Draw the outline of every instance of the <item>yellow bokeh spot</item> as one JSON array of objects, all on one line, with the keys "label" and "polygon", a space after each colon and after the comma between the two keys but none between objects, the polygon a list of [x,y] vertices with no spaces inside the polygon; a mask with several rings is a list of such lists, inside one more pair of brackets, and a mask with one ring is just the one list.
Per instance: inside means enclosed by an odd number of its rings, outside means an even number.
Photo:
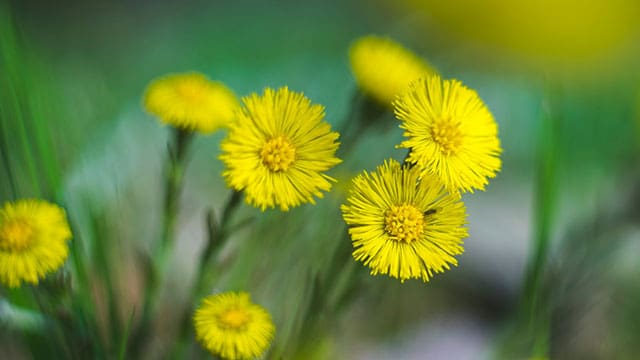
[{"label": "yellow bokeh spot", "polygon": [[436,73],[431,65],[408,49],[389,38],[370,35],[357,39],[350,48],[350,61],[352,71],[360,89],[382,105],[389,107],[398,95],[405,91],[411,82],[419,78]]},{"label": "yellow bokeh spot", "polygon": [[394,205],[385,213],[385,231],[395,240],[409,243],[419,239],[422,235],[424,230],[424,213],[411,204],[403,204],[401,205]]},{"label": "yellow bokeh spot", "polygon": [[250,314],[242,309],[237,308],[233,308],[225,311],[218,316],[218,322],[219,326],[223,329],[230,329],[237,330],[242,329],[250,322],[251,318]]},{"label": "yellow bokeh spot", "polygon": [[288,169],[295,159],[296,150],[289,140],[283,136],[278,136],[267,141],[264,145],[260,153],[263,164],[270,170],[274,172],[283,171]]},{"label": "yellow bokeh spot", "polygon": [[445,44],[450,43],[457,50],[464,43],[479,45],[490,54],[507,54],[509,59],[517,59],[538,69],[549,71],[557,70],[569,73],[584,73],[588,76],[593,76],[603,70],[617,70],[615,60],[629,59],[635,55],[634,47],[640,33],[640,3],[636,0],[548,0],[523,1],[503,0],[401,0],[399,3],[406,13],[412,16],[420,27],[416,32],[421,34],[427,31],[436,34],[449,34],[452,41],[440,40]]},{"label": "yellow bokeh spot", "polygon": [[460,148],[462,144],[463,135],[460,129],[460,123],[449,119],[445,119],[443,120],[434,122],[434,123],[431,129],[431,134],[434,142],[439,145],[443,154],[448,155],[455,154]]},{"label": "yellow bokeh spot", "polygon": [[31,245],[34,233],[33,227],[28,222],[23,219],[15,219],[2,225],[0,229],[0,248],[3,250],[13,252],[19,252],[25,250]]},{"label": "yellow bokeh spot", "polygon": [[235,112],[239,107],[238,101],[234,93],[222,83],[210,80],[203,74],[192,72],[191,73],[171,74],[155,79],[151,82],[145,92],[143,101],[146,111],[157,117],[161,122],[177,128],[207,134],[221,128],[228,127],[235,117]]}]

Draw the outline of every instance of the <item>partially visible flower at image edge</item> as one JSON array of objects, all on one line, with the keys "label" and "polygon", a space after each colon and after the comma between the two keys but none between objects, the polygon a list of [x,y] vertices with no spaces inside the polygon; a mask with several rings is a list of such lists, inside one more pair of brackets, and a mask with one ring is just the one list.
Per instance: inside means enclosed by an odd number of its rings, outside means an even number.
[{"label": "partially visible flower at image edge", "polygon": [[421,77],[436,73],[432,66],[403,46],[388,38],[369,35],[357,39],[352,45],[349,52],[352,72],[361,90],[384,106],[391,107],[393,100],[407,88],[411,82]]},{"label": "partially visible flower at image edge", "polygon": [[26,199],[13,202],[7,202],[0,210],[0,283],[12,288],[18,287],[25,283],[36,284],[48,274],[57,270],[63,265],[68,255],[68,242],[71,238],[72,234],[63,209],[56,205],[42,200]]},{"label": "partially visible flower at image edge", "polygon": [[426,282],[436,273],[442,272],[452,265],[458,265],[454,256],[463,253],[463,240],[467,235],[465,206],[458,196],[447,193],[442,183],[435,177],[428,175],[421,177],[420,168],[400,164],[394,160],[387,160],[373,172],[360,174],[353,179],[346,205],[341,206],[344,220],[349,226],[349,233],[352,239],[354,258],[370,268],[372,275],[385,274],[403,281],[410,278],[419,278]]},{"label": "partially visible flower at image edge", "polygon": [[251,302],[249,294],[245,292],[227,292],[205,297],[200,306],[196,311],[193,319],[197,338],[202,345],[213,354],[232,360],[241,359],[253,359],[264,353],[271,343],[275,330],[270,314],[262,307]]},{"label": "partially visible flower at image edge", "polygon": [[329,191],[334,179],[323,173],[342,161],[334,156],[339,145],[337,132],[332,132],[329,124],[323,120],[325,110],[321,105],[313,104],[301,93],[291,91],[284,87],[277,90],[266,88],[263,95],[253,94],[243,99],[244,107],[238,112],[236,121],[231,124],[228,135],[221,143],[222,154],[220,158],[226,166],[223,175],[228,185],[238,191],[244,191],[247,202],[263,210],[277,206],[284,211],[304,203],[315,203],[314,196],[323,198],[323,191]]},{"label": "partially visible flower at image edge", "polygon": [[205,75],[194,72],[189,73],[167,75],[154,80],[149,84],[143,100],[146,111],[156,116],[161,122],[177,128],[208,134],[216,130],[227,126],[233,119],[234,113],[239,105],[238,101],[234,93],[222,83],[209,80]]},{"label": "partially visible flower at image edge", "polygon": [[475,91],[466,87],[456,80],[443,80],[437,75],[416,80],[394,103],[394,112],[401,122],[400,127],[405,130],[404,135],[407,139],[397,146],[411,150],[406,161],[419,166],[426,173],[434,175],[439,178],[450,192],[471,192],[475,189],[484,190],[489,178],[494,178],[501,167],[500,155],[502,151],[498,135],[498,127],[492,115]]}]

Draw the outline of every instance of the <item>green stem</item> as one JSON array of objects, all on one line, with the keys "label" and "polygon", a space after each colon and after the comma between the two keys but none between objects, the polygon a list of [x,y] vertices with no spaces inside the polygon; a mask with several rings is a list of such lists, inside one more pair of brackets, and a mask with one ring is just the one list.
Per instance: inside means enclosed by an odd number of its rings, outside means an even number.
[{"label": "green stem", "polygon": [[166,164],[165,173],[163,217],[160,241],[155,247],[149,260],[144,300],[141,317],[141,324],[134,340],[135,345],[140,347],[140,337],[147,336],[150,330],[152,315],[155,311],[158,303],[159,292],[163,282],[174,244],[175,230],[177,222],[179,199],[182,187],[186,157],[188,146],[193,137],[193,133],[187,130],[171,128],[172,141],[169,145],[169,156]]},{"label": "green stem", "polygon": [[230,219],[233,213],[237,208],[240,203],[241,197],[241,193],[235,190],[226,202],[218,227],[212,213],[208,215],[208,240],[207,245],[201,257],[198,269],[197,284],[201,284],[205,270],[215,252],[220,249],[228,236],[230,231],[229,227]]},{"label": "green stem", "polygon": [[56,309],[56,306],[52,302],[52,297],[46,292],[43,297],[39,290],[44,286],[37,287],[36,285],[32,285],[31,289],[33,297],[41,313],[48,318],[53,335],[60,346],[66,353],[66,358],[73,359],[79,359],[78,353],[79,349],[74,344],[75,337],[72,331],[73,329],[70,323],[72,320],[70,314],[66,314],[62,309]]},{"label": "green stem", "polygon": [[73,214],[69,210],[69,222],[74,237],[71,241],[70,250],[72,259],[73,271],[77,285],[77,289],[71,289],[70,294],[73,308],[81,323],[89,332],[88,336],[92,337],[95,336],[94,341],[91,342],[95,353],[99,353],[103,351],[99,341],[97,339],[98,326],[94,315],[95,309],[91,285],[88,273],[88,267],[85,258],[85,254],[83,244],[85,244],[80,232],[74,220]]},{"label": "green stem", "polygon": [[90,210],[89,215],[94,242],[92,258],[92,262],[97,269],[96,276],[96,280],[101,279],[102,285],[106,291],[107,298],[112,300],[107,303],[108,317],[105,324],[110,334],[109,342],[112,347],[119,338],[123,327],[120,320],[118,302],[114,300],[118,298],[113,279],[115,269],[110,264],[112,263],[113,253],[108,245],[109,243],[109,225],[104,221],[105,217],[100,214]]},{"label": "green stem", "polygon": [[544,286],[544,276],[548,255],[556,197],[556,173],[558,133],[556,128],[558,119],[549,114],[544,114],[541,123],[541,130],[538,135],[539,139],[538,175],[536,193],[534,246],[526,274],[522,300],[523,317],[527,322],[528,330],[532,337],[534,356],[548,356],[549,318],[549,305],[545,295]]},{"label": "green stem", "polygon": [[25,82],[21,75],[28,58],[24,55],[25,51],[19,42],[20,38],[19,30],[14,22],[8,5],[0,2],[0,65],[2,69],[0,80],[2,91],[3,103],[0,107],[1,117],[14,120],[17,128],[11,129],[11,137],[18,140],[24,156],[22,165],[26,168],[33,187],[27,190],[34,196],[41,196],[42,192],[30,138],[26,123],[32,120],[23,99],[25,94]]},{"label": "green stem", "polygon": [[5,169],[6,177],[7,175],[10,190],[11,194],[11,199],[16,199],[18,195],[18,190],[17,185],[13,171],[11,162],[9,156],[8,145],[8,133],[5,126],[4,121],[5,117],[2,112],[2,109],[0,109],[0,156]]},{"label": "green stem", "polygon": [[368,127],[375,124],[378,119],[386,110],[373,102],[356,88],[353,94],[349,110],[345,118],[340,125],[339,131],[341,145],[339,149],[339,157],[344,159],[357,143],[357,140]]},{"label": "green stem", "polygon": [[192,138],[192,133],[185,130],[173,129],[172,133],[174,137],[173,142],[174,148],[170,150],[170,157],[167,166],[167,176],[165,186],[165,203],[163,217],[163,230],[161,238],[161,252],[168,252],[173,246],[178,209],[179,198],[182,186],[186,153],[188,145]]},{"label": "green stem", "polygon": [[348,111],[347,115],[340,124],[339,133],[345,136],[350,133],[354,131],[354,123],[353,119],[355,119],[359,112],[360,107],[362,103],[362,98],[363,96],[360,91],[357,90],[353,92],[351,99],[351,104]]},{"label": "green stem", "polygon": [[119,345],[118,356],[118,360],[122,360],[126,359],[126,354],[127,346],[129,339],[129,335],[132,325],[135,313],[135,309],[134,311],[132,311],[123,333],[120,339]]}]

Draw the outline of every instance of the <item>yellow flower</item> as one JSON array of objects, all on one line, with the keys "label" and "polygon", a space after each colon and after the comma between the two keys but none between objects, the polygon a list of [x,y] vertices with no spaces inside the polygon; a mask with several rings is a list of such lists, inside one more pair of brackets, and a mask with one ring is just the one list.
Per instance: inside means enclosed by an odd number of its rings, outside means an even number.
[{"label": "yellow flower", "polygon": [[226,359],[253,359],[264,353],[273,339],[275,328],[269,313],[260,306],[252,303],[248,293],[226,292],[204,298],[201,305],[196,311],[194,317],[194,324],[197,338],[203,346],[212,353]]},{"label": "yellow flower", "polygon": [[410,149],[408,162],[417,164],[426,173],[437,175],[450,192],[471,192],[475,189],[484,190],[489,178],[493,178],[502,166],[499,156],[502,152],[497,134],[498,130],[495,120],[476,92],[466,87],[456,80],[448,80],[442,81],[438,74],[412,83],[409,90],[398,98],[394,104],[396,116],[402,121],[401,128],[405,130],[404,136],[409,138],[402,142],[398,147]]},{"label": "yellow flower", "polygon": [[237,190],[244,190],[247,202],[263,210],[278,205],[284,211],[306,202],[314,203],[314,196],[323,197],[322,191],[330,191],[332,178],[322,173],[342,161],[334,156],[339,144],[336,140],[340,134],[331,131],[330,125],[323,121],[324,111],[322,106],[312,104],[303,94],[290,91],[285,86],[276,91],[266,88],[262,97],[255,93],[243,99],[245,107],[237,114],[237,120],[231,124],[229,134],[221,143],[222,153],[220,159],[227,165],[223,174],[229,186]]},{"label": "yellow flower", "polygon": [[171,74],[152,81],[148,87],[144,96],[144,106],[148,112],[158,117],[160,121],[178,128],[206,133],[210,133],[222,127],[226,127],[233,119],[234,112],[238,106],[238,102],[233,92],[221,83],[211,81],[201,74],[197,73],[186,73],[184,74]]},{"label": "yellow flower", "polygon": [[439,180],[429,175],[420,178],[420,169],[416,167],[402,166],[395,160],[388,160],[374,172],[369,173],[365,172],[353,179],[352,188],[347,199],[348,205],[342,205],[343,218],[348,225],[354,248],[353,255],[356,260],[362,262],[371,269],[371,275],[385,274],[403,281],[410,278],[420,278],[426,282],[435,274],[450,268],[450,264],[457,265],[457,261],[453,256],[463,253],[462,240],[469,234],[464,226],[466,217],[465,208],[459,196],[448,194]]},{"label": "yellow flower", "polygon": [[[579,68],[581,76],[603,76],[602,72],[618,69],[626,63],[619,60],[638,58],[634,49],[640,24],[637,20],[640,13],[640,3],[636,0],[541,0],[529,1],[483,0],[446,1],[436,0],[400,0],[395,8],[411,16],[418,28],[412,27],[410,31],[419,32],[429,31],[444,35],[458,41],[443,41],[443,45],[450,42],[457,51],[463,43],[471,43],[495,57],[505,53],[510,61],[526,61],[529,69],[533,65],[547,76],[555,70],[563,70],[574,72]],[[636,61],[632,61],[630,66],[635,67]]]},{"label": "yellow flower", "polygon": [[362,91],[384,105],[390,107],[393,100],[407,88],[411,82],[420,77],[435,73],[434,69],[423,60],[391,39],[369,35],[356,40],[350,48],[350,59],[352,71],[358,84]]},{"label": "yellow flower", "polygon": [[71,233],[64,210],[56,205],[40,200],[21,200],[16,202],[7,202],[0,210],[0,283],[10,287],[18,287],[24,282],[35,284],[47,274],[55,271],[62,266],[68,256],[68,247],[67,242],[71,237]]}]

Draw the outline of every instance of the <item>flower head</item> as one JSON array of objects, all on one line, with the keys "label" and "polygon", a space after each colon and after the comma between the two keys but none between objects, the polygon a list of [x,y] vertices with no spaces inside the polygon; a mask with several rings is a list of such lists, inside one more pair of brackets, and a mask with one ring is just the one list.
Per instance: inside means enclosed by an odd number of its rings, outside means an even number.
[{"label": "flower head", "polygon": [[273,338],[275,330],[270,314],[258,305],[251,303],[248,293],[226,292],[204,298],[201,305],[196,311],[194,317],[194,323],[197,338],[204,347],[212,353],[226,359],[251,359],[260,356],[269,346]]},{"label": "flower head", "polygon": [[67,242],[71,237],[71,232],[63,209],[53,204],[40,200],[21,200],[16,202],[7,202],[0,210],[0,283],[10,287],[17,287],[25,282],[35,284],[47,274],[55,271],[62,266],[68,255],[68,247]]},{"label": "flower head", "polygon": [[385,106],[391,106],[393,100],[407,88],[411,82],[420,77],[435,73],[432,67],[423,60],[391,39],[369,35],[356,40],[350,48],[350,59],[352,71],[360,88],[367,94]]},{"label": "flower head", "polygon": [[331,131],[330,125],[323,121],[324,111],[323,106],[312,104],[303,94],[290,91],[287,87],[283,87],[275,91],[267,88],[262,96],[253,94],[243,99],[245,107],[238,113],[236,121],[231,124],[229,133],[221,143],[222,153],[220,159],[227,165],[223,175],[230,186],[237,190],[244,190],[247,202],[264,210],[277,205],[284,211],[306,202],[314,203],[314,196],[323,197],[322,191],[330,190],[333,179],[322,173],[342,161],[334,156],[339,144],[336,140],[340,134]]},{"label": "flower head", "polygon": [[355,259],[362,262],[371,269],[371,275],[385,274],[403,281],[410,278],[420,278],[426,282],[435,274],[450,268],[450,264],[457,265],[457,261],[454,256],[463,252],[462,241],[467,235],[467,230],[464,226],[466,214],[464,205],[458,196],[447,193],[439,180],[429,175],[420,178],[420,171],[417,167],[401,166],[396,160],[388,160],[374,172],[362,174],[353,179],[352,188],[347,199],[347,205],[342,205],[343,218],[348,225],[354,248],[353,255]]},{"label": "flower head", "polygon": [[178,128],[197,131],[203,133],[210,133],[222,127],[226,127],[233,118],[234,112],[238,106],[238,102],[232,91],[219,82],[210,81],[206,76],[198,73],[186,73],[182,74],[171,74],[152,81],[148,87],[144,96],[144,106],[148,112],[158,117],[160,121]]},{"label": "flower head", "polygon": [[412,83],[409,89],[394,102],[396,116],[402,121],[401,128],[405,130],[404,134],[408,139],[402,142],[398,147],[410,149],[409,162],[416,164],[425,172],[437,176],[451,192],[471,192],[475,189],[484,190],[489,178],[493,178],[500,169],[501,165],[500,155],[502,151],[498,137],[498,127],[492,115],[478,96],[476,92],[466,87],[456,80],[443,80],[435,74],[425,79],[420,79]]}]

